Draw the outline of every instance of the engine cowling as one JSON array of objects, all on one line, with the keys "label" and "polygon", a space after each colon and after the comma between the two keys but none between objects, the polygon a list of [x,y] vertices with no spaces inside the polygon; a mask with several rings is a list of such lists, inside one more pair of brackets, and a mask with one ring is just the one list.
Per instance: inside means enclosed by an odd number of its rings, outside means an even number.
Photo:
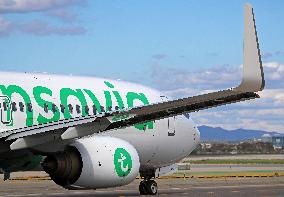
[{"label": "engine cowling", "polygon": [[125,185],[131,182],[138,176],[140,165],[138,153],[134,147],[129,143],[121,139],[104,136],[93,136],[95,137],[86,138],[78,140],[63,152],[57,153],[46,157],[42,164],[43,168],[50,176],[54,182],[66,188],[72,189],[73,188],[80,188],[93,189],[120,186]]}]

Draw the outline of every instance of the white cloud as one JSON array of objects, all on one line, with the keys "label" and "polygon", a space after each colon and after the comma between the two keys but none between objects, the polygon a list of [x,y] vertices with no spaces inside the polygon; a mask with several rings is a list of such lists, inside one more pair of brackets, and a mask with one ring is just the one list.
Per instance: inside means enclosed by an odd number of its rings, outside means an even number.
[{"label": "white cloud", "polygon": [[165,91],[163,91],[164,94],[170,96],[172,98],[177,97],[177,95],[179,95],[178,97],[193,96],[201,93],[199,92],[201,91],[196,91],[196,89],[188,88],[178,88],[180,89]]},{"label": "white cloud", "polygon": [[160,65],[155,65],[151,67],[151,79],[153,80],[153,84],[156,84],[158,88],[169,91],[171,90],[175,91],[178,89],[193,88],[201,90],[210,89],[214,89],[219,87],[223,88],[230,87],[237,85],[240,80],[241,76],[241,69],[237,67],[228,66],[224,65],[216,67],[212,69],[202,70],[195,72],[190,72],[186,70],[180,69],[170,68],[166,68]]},{"label": "white cloud", "polygon": [[[258,93],[261,97],[258,99],[252,100],[201,111],[192,114],[193,120],[199,125],[205,124],[205,125],[217,127],[222,127],[228,129],[236,129],[240,128],[275,131],[284,133],[284,124],[283,120],[284,114],[284,64],[276,62],[267,62],[263,64],[266,83],[266,87],[263,91]],[[165,68],[157,65],[152,68],[152,74],[153,84],[156,84],[158,88],[162,90],[169,95],[174,98],[186,97],[205,93],[237,86],[240,81],[241,81],[242,65],[238,66],[217,66],[211,69],[206,69],[195,72],[191,72],[184,70],[180,70],[172,68]]]},{"label": "white cloud", "polygon": [[276,119],[284,113],[283,108],[278,116],[277,114],[277,110],[266,111],[260,110],[259,111],[253,110],[231,110],[229,109],[224,111],[220,110],[217,111],[213,110],[202,111],[194,113],[191,115],[196,124],[201,125],[206,125],[214,127],[221,127],[230,130],[242,128],[256,130],[274,131],[284,133],[284,125],[280,119]]},{"label": "white cloud", "polygon": [[75,22],[77,18],[77,14],[74,13],[63,9],[58,9],[54,10],[51,10],[46,12],[46,15],[49,16],[56,18],[63,22],[70,23],[71,23]]},{"label": "white cloud", "polygon": [[[187,93],[182,90],[189,89],[193,89],[197,91],[217,89],[224,89],[237,86],[240,83],[242,75],[242,65],[238,66],[223,65],[214,67],[209,69],[205,69],[198,71],[194,72],[190,72],[184,69],[179,69],[168,67],[164,67],[160,65],[153,65],[151,68],[151,77],[153,84],[156,84],[156,87],[160,89],[169,92],[171,95],[171,91],[175,92],[178,90],[185,93]],[[284,80],[282,80],[284,77],[284,64],[276,62],[265,62],[263,64],[265,75],[266,84],[266,88],[271,89],[284,88]]]},{"label": "white cloud", "polygon": [[86,30],[85,28],[81,26],[71,25],[59,26],[55,26],[47,22],[39,20],[35,20],[25,23],[21,23],[13,22],[9,21],[2,17],[0,17],[0,36],[8,36],[13,33],[17,32],[36,35],[38,36],[57,35],[78,35],[83,34],[87,31]]},{"label": "white cloud", "polygon": [[159,53],[161,54],[156,54],[152,55],[152,58],[155,59],[159,60],[164,59],[168,57],[168,55],[163,53]]},{"label": "white cloud", "polygon": [[275,80],[279,81],[279,80],[283,79],[284,75],[284,64],[281,64],[277,62],[266,62],[268,63],[264,63],[263,65],[265,69],[266,73],[265,72],[265,77],[266,79]]},{"label": "white cloud", "polygon": [[[77,23],[77,17],[78,15],[71,10],[67,10],[67,7],[78,5],[83,5],[85,2],[85,0],[0,0],[0,11],[3,15],[0,18],[0,35],[1,37],[10,35],[17,32],[35,35],[39,36],[58,35],[78,35],[83,34],[87,31],[81,24]],[[9,14],[10,13],[23,13],[23,17],[31,15],[35,19],[30,19],[26,22],[15,20],[4,18],[5,14]],[[64,25],[57,24],[59,23],[54,24],[54,21],[50,21],[42,18],[43,16],[47,16],[59,19]],[[32,12],[40,12],[34,15],[28,14]]]},{"label": "white cloud", "polygon": [[283,89],[279,88],[280,89],[266,89],[258,94],[262,97],[261,98],[272,101],[271,105],[275,106],[280,105],[282,105],[283,107],[284,101],[284,87]]},{"label": "white cloud", "polygon": [[261,57],[263,59],[267,59],[272,57],[273,55],[273,54],[269,52],[266,52],[262,54]]},{"label": "white cloud", "polygon": [[4,36],[10,33],[11,31],[11,22],[10,22],[3,17],[0,16],[0,36]]},{"label": "white cloud", "polygon": [[59,35],[78,35],[83,34],[86,32],[85,28],[78,26],[69,26],[57,27],[49,24],[49,23],[42,21],[36,20],[28,23],[19,24],[15,24],[15,30],[21,32],[41,36],[54,35],[52,34]]},{"label": "white cloud", "polygon": [[72,5],[81,4],[85,2],[84,0],[0,0],[0,13],[17,13],[26,12],[43,11],[55,8],[64,7]]}]

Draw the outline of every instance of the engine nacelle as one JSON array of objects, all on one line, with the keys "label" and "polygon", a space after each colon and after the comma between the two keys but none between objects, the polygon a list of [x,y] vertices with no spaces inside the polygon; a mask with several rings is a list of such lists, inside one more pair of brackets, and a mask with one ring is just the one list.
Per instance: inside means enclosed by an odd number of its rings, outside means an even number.
[{"label": "engine nacelle", "polygon": [[104,136],[96,136],[88,138],[80,139],[70,146],[63,152],[47,156],[42,165],[44,169],[51,177],[54,182],[66,188],[82,188],[91,189],[111,187],[119,186],[128,184],[134,180],[138,176],[140,165],[138,153],[134,147],[129,143],[123,140],[116,138]]}]

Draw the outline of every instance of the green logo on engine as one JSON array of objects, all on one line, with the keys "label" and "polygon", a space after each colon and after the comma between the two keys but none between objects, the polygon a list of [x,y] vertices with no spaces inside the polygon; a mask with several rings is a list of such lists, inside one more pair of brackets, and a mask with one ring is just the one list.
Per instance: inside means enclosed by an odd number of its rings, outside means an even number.
[{"label": "green logo on engine", "polygon": [[118,176],[121,177],[125,177],[131,172],[132,166],[132,160],[130,154],[123,148],[117,148],[114,155],[114,162],[115,170]]}]

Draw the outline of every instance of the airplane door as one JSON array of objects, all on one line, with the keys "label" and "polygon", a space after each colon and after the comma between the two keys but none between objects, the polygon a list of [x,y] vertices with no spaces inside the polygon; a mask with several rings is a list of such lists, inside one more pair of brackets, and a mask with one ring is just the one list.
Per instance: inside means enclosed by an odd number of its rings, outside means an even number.
[{"label": "airplane door", "polygon": [[7,125],[11,124],[12,122],[12,115],[11,102],[9,98],[10,97],[5,96],[1,95],[3,96],[0,96],[0,109],[1,123]]},{"label": "airplane door", "polygon": [[[175,136],[175,115],[174,117],[170,117],[166,118],[168,125],[167,123],[168,132],[168,136]],[[165,96],[160,96],[163,102],[164,101],[168,101],[168,98]]]}]

